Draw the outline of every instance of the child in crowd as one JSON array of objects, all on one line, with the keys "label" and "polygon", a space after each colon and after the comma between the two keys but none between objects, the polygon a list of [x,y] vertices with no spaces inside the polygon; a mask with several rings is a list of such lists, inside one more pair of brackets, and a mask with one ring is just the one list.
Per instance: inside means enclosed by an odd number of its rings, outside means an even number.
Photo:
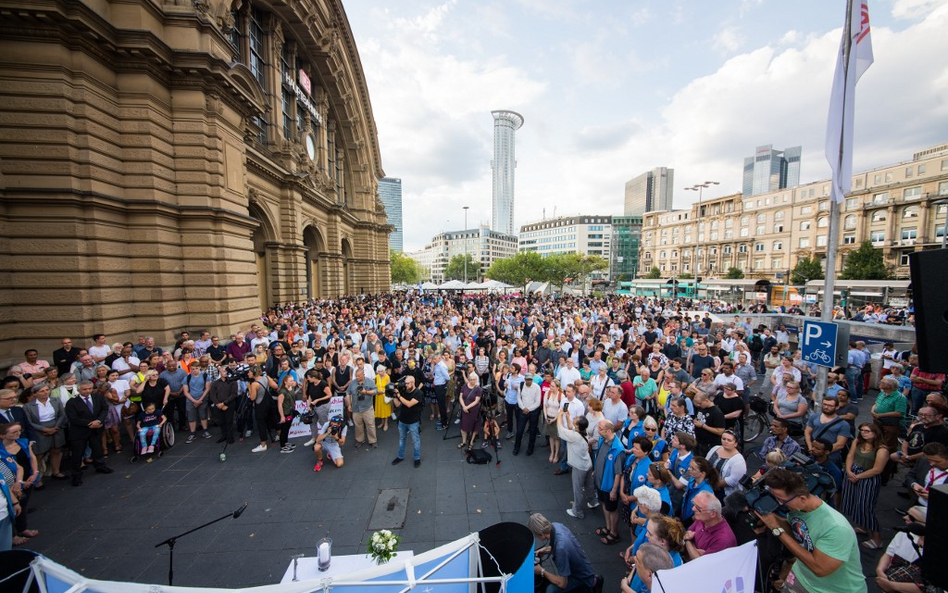
[{"label": "child in crowd", "polygon": [[150,454],[155,452],[161,429],[166,420],[163,414],[157,410],[155,403],[148,403],[143,411],[139,412],[137,419],[136,426],[141,447],[141,454]]}]

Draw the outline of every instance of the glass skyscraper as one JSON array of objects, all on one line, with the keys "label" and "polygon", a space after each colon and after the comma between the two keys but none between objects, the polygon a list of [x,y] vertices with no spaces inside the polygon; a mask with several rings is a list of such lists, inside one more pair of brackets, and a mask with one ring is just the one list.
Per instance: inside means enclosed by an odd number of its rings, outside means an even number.
[{"label": "glass skyscraper", "polygon": [[624,215],[629,216],[640,216],[647,212],[673,210],[673,195],[674,169],[663,167],[658,167],[627,182],[625,186],[625,192]]},{"label": "glass skyscraper", "polygon": [[514,187],[516,162],[515,153],[515,131],[523,125],[525,118],[516,112],[505,110],[496,110],[491,112],[494,118],[494,157],[491,162],[492,172],[492,230],[508,235],[515,235],[514,222]]},{"label": "glass skyscraper", "polygon": [[743,196],[757,195],[799,185],[800,173],[801,146],[792,147],[781,151],[773,150],[772,145],[757,146],[754,156],[745,158],[743,173]]},{"label": "glass skyscraper", "polygon": [[390,244],[390,250],[399,252],[403,251],[403,228],[402,205],[402,187],[400,178],[394,178],[386,177],[379,180],[378,196],[385,209],[388,223],[395,227],[393,231],[389,236]]}]

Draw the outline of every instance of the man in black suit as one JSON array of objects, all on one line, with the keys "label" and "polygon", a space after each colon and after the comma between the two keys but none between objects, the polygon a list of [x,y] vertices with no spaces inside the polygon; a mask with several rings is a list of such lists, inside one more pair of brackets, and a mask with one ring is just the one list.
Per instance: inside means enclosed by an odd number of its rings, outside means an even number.
[{"label": "man in black suit", "polygon": [[[15,422],[20,424],[23,431],[22,436],[32,443],[36,439],[35,434],[22,408],[16,406],[17,393],[14,389],[2,388],[0,391],[0,423],[10,423]],[[6,380],[3,385],[7,385]],[[17,380],[14,376],[13,380]]]},{"label": "man in black suit", "polygon": [[87,445],[91,448],[93,463],[96,472],[107,474],[114,472],[102,462],[103,453],[101,445],[101,434],[108,411],[108,405],[104,397],[98,393],[93,393],[93,385],[91,381],[83,381],[78,386],[79,396],[69,400],[64,408],[69,423],[68,440],[72,456],[71,463],[72,486],[80,486],[82,482],[81,464],[84,452]]}]

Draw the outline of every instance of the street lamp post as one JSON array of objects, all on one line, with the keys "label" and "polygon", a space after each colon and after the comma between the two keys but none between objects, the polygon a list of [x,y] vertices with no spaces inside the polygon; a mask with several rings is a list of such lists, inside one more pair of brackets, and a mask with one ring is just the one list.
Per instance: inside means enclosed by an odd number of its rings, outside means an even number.
[{"label": "street lamp post", "polygon": [[464,214],[464,277],[465,285],[468,281],[467,261],[468,259],[467,247],[468,239],[466,234],[468,221],[467,217],[469,208],[468,206],[463,206]]},{"label": "street lamp post", "polygon": [[696,278],[699,272],[697,258],[697,251],[696,247],[701,242],[697,240],[700,226],[701,210],[701,206],[703,195],[703,190],[713,185],[719,185],[719,182],[715,181],[705,181],[704,183],[696,184],[691,187],[683,188],[687,191],[699,191],[699,197],[697,213],[695,245],[692,250],[693,269],[692,273]]}]

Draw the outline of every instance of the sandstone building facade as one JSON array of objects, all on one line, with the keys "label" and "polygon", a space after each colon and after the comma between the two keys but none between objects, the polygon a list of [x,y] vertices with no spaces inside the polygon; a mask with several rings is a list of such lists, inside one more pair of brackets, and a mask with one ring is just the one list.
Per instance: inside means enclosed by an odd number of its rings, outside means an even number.
[{"label": "sandstone building facade", "polygon": [[149,333],[165,344],[180,329],[207,328],[226,337],[274,304],[313,298],[383,291],[389,289],[388,224],[377,195],[378,179],[384,176],[367,85],[342,0],[0,0],[0,321],[0,363],[19,361],[25,347],[38,347],[45,357],[65,335],[82,344],[98,331],[115,341]]},{"label": "sandstone building facade", "polygon": [[[658,267],[663,278],[674,278],[683,274],[706,278],[720,278],[732,267],[740,269],[747,278],[778,281],[802,259],[816,257],[825,269],[828,237],[830,180],[824,180],[752,196],[740,193],[706,200],[692,205],[689,209],[646,213],[643,223],[638,276],[643,277],[654,267]],[[854,174],[852,188],[840,210],[839,247],[836,264],[837,273],[842,271],[846,257],[865,240],[883,251],[884,260],[896,279],[909,279],[909,254],[920,250],[941,248],[945,232],[948,203],[948,143],[914,153],[911,160]]]}]

